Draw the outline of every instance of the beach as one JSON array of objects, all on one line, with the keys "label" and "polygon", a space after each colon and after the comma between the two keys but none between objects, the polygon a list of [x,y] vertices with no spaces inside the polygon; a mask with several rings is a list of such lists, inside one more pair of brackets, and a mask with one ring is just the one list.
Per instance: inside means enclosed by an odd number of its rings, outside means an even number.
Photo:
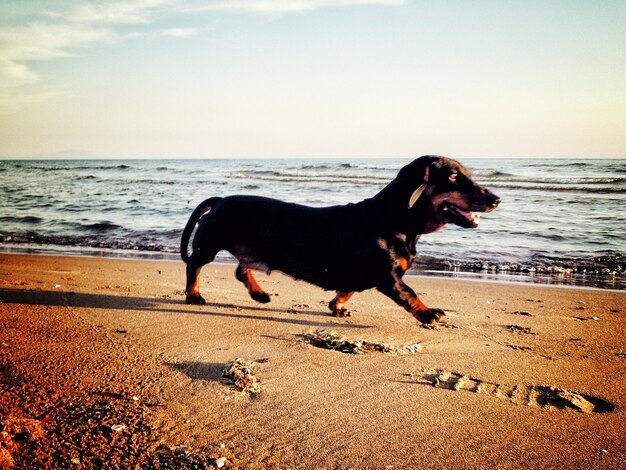
[{"label": "beach", "polygon": [[[626,464],[626,340],[626,294],[622,291],[559,287],[408,276],[405,280],[428,306],[446,310],[445,322],[433,328],[422,327],[406,312],[375,290],[356,294],[349,302],[350,318],[332,318],[327,306],[335,294],[277,273],[256,277],[272,298],[269,304],[255,303],[235,278],[233,265],[211,264],[203,269],[201,289],[208,305],[185,305],[183,262],[37,255],[0,254],[0,468],[136,468],[389,468],[624,468]],[[222,371],[239,358],[249,361],[255,388],[241,391]],[[312,339],[337,334],[339,350],[325,348]]]}]

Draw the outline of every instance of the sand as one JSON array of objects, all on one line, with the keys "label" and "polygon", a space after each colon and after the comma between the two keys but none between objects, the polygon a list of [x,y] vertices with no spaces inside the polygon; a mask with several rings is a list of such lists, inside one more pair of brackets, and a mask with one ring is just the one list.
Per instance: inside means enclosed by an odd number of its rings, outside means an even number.
[{"label": "sand", "polygon": [[[201,468],[221,465],[230,468],[626,468],[626,294],[622,292],[412,277],[406,279],[427,305],[447,310],[446,323],[432,329],[420,327],[412,317],[375,290],[357,294],[348,302],[352,317],[331,318],[327,306],[334,294],[276,273],[256,277],[272,297],[271,304],[257,304],[234,277],[234,266],[210,264],[203,273],[201,289],[208,305],[193,306],[183,303],[184,265],[178,262],[0,254],[0,467],[128,468]],[[354,344],[382,344],[386,347],[327,349],[306,338],[331,332]],[[241,359],[256,388],[252,392],[238,388],[223,370]]]}]

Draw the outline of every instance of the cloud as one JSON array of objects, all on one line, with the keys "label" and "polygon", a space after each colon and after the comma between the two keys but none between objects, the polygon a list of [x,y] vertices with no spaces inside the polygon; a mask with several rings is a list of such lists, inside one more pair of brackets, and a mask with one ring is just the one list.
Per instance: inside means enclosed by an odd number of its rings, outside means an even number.
[{"label": "cloud", "polygon": [[38,12],[41,19],[26,24],[0,28],[0,85],[5,93],[22,85],[38,82],[40,77],[27,64],[32,61],[44,61],[73,56],[79,49],[104,43],[108,43],[129,36],[120,34],[117,28],[123,25],[143,24],[150,23],[158,14],[160,10],[173,3],[172,0],[135,0],[133,1],[116,1],[100,3],[82,3],[67,11],[50,11]]},{"label": "cloud", "polygon": [[[201,30],[189,27],[175,27],[151,30],[145,27],[182,13],[216,12],[278,16],[291,13],[301,13],[327,7],[344,7],[370,5],[392,6],[404,4],[404,0],[113,0],[102,2],[92,2],[61,3],[73,6],[65,10],[31,12],[40,18],[27,24],[0,27],[0,97],[5,96],[24,86],[38,82],[40,78],[30,65],[31,61],[47,61],[76,55],[81,49],[105,43],[155,35],[177,38],[188,38],[199,34]],[[131,26],[144,26],[134,31]]]},{"label": "cloud", "polygon": [[214,0],[198,4],[198,9],[255,14],[274,15],[278,15],[292,13],[302,13],[326,7],[342,7],[371,5],[388,6],[395,6],[404,4],[404,0]]},{"label": "cloud", "polygon": [[10,60],[0,60],[0,79],[1,77],[6,87],[10,83],[31,83],[38,80],[38,76],[30,70],[23,64]]},{"label": "cloud", "polygon": [[150,23],[159,12],[176,3],[175,0],[129,0],[125,1],[113,1],[93,3],[83,3],[77,6],[70,13],[68,17],[69,21],[83,24],[95,24],[99,23],[115,25],[122,25],[143,24]]},{"label": "cloud", "polygon": [[198,34],[199,30],[195,28],[171,28],[169,29],[165,29],[160,31],[161,35],[170,37],[175,38],[186,38],[194,36]]},{"label": "cloud", "polygon": [[0,31],[0,82],[4,91],[18,87],[24,84],[30,84],[39,81],[39,77],[26,63],[33,61],[48,60],[71,56],[73,49],[112,40],[115,34],[110,28],[95,27],[91,25],[61,23],[57,24],[35,22],[21,27],[5,28]]}]

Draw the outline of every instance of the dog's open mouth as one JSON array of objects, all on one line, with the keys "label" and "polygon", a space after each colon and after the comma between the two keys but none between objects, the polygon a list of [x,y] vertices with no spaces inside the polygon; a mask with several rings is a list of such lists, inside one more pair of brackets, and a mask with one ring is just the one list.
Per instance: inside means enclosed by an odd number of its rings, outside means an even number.
[{"label": "dog's open mouth", "polygon": [[439,209],[440,214],[449,222],[464,228],[476,228],[480,220],[480,215],[465,209],[446,201],[442,203]]}]

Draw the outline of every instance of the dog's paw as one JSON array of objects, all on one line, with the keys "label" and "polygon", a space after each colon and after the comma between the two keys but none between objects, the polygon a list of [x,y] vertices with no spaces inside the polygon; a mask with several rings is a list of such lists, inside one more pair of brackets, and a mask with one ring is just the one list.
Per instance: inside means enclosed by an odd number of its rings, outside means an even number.
[{"label": "dog's paw", "polygon": [[427,324],[433,324],[438,322],[442,320],[445,316],[445,312],[441,309],[432,309],[427,309],[415,312],[414,316],[422,323]]},{"label": "dog's paw", "polygon": [[341,303],[338,302],[337,299],[333,299],[328,305],[331,312],[331,316],[338,317],[347,317],[351,316],[351,312]]},{"label": "dog's paw", "polygon": [[198,305],[202,305],[206,304],[206,300],[200,295],[196,295],[187,295],[186,298],[186,302],[187,304]]},{"label": "dog's paw", "polygon": [[271,299],[270,298],[269,294],[265,292],[261,292],[253,291],[254,292],[250,292],[252,299],[260,303],[269,303]]},{"label": "dog's paw", "polygon": [[331,308],[331,315],[335,317],[349,317],[351,316],[351,312],[345,307],[340,307],[342,308]]}]

